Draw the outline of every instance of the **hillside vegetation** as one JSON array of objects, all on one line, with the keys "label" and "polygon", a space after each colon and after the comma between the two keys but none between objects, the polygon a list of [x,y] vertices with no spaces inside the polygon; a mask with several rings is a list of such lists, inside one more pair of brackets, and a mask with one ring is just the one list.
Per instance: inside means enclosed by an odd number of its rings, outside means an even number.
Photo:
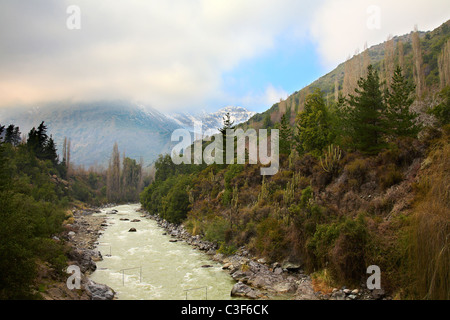
[{"label": "hillside vegetation", "polygon": [[113,202],[119,203],[131,201],[136,202],[145,182],[142,171],[142,165],[134,160],[124,156],[121,163],[117,144],[113,149],[111,164],[107,170],[86,170],[73,166],[70,161],[70,145],[66,138],[63,147],[63,158],[60,162],[53,137],[48,135],[46,126],[43,121],[37,128],[33,127],[24,140],[21,136],[20,128],[12,124],[8,126],[0,125],[0,293],[0,299],[39,299],[49,283],[64,282],[67,277],[65,271],[72,249],[66,236],[68,227],[74,220],[71,209],[75,207],[84,209],[88,204],[97,206]]},{"label": "hillside vegetation", "polygon": [[[397,298],[428,299],[448,299],[450,279],[448,236],[450,219],[448,174],[449,170],[449,137],[450,83],[446,75],[450,61],[447,50],[450,35],[449,22],[429,34],[415,32],[405,37],[398,37],[383,51],[378,46],[366,52],[366,61],[361,55],[361,65],[357,73],[355,65],[342,65],[331,73],[246,123],[243,128],[278,128],[280,136],[280,170],[275,176],[260,176],[260,165],[241,164],[174,165],[168,155],[159,157],[155,181],[141,193],[141,203],[145,209],[171,222],[183,223],[189,231],[219,244],[221,253],[230,254],[243,245],[256,257],[263,257],[270,262],[290,261],[300,264],[326,287],[364,285],[367,278],[366,270],[369,265],[378,265],[382,271],[382,288]],[[342,68],[353,71],[342,74]]]}]

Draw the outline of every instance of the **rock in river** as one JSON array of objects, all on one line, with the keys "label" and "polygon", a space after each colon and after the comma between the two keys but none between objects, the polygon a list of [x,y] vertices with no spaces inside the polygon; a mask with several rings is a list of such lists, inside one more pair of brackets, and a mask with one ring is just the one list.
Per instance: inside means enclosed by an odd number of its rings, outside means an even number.
[{"label": "rock in river", "polygon": [[244,297],[252,299],[256,299],[261,298],[262,294],[259,290],[255,289],[252,288],[241,282],[237,282],[233,287],[231,292],[231,296],[234,297]]},{"label": "rock in river", "polygon": [[136,232],[138,231],[134,228],[130,228],[128,232]]}]

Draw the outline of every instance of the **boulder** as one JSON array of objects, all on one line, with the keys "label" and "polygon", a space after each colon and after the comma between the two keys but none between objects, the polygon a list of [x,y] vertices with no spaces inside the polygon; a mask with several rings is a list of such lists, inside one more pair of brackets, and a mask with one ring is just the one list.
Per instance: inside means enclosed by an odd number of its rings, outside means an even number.
[{"label": "boulder", "polygon": [[[92,258],[94,256],[98,257],[98,255],[94,255],[94,251],[90,250],[84,250],[76,249],[71,251],[68,255],[68,257],[71,261],[76,262],[76,263],[80,268],[80,272],[84,273],[88,271],[95,271],[97,267],[95,263]],[[97,251],[100,256],[101,257],[100,253]]]},{"label": "boulder", "polygon": [[372,298],[377,300],[382,299],[385,295],[385,291],[382,289],[374,289],[371,294]]},{"label": "boulder", "polygon": [[140,222],[140,220],[138,219],[135,219],[131,220],[131,222]]},{"label": "boulder", "polygon": [[283,267],[282,268],[292,272],[299,271],[301,269],[302,265],[300,263],[296,262],[289,261],[285,261],[285,263],[284,261],[281,267]]},{"label": "boulder", "polygon": [[136,232],[138,231],[134,228],[130,228],[128,232]]},{"label": "boulder", "polygon": [[233,287],[231,291],[231,296],[234,297],[243,297],[251,299],[257,299],[261,297],[262,297],[262,293],[258,290],[252,288],[248,286],[241,282],[237,282]]},{"label": "boulder", "polygon": [[91,297],[91,300],[113,300],[114,298],[115,293],[111,288],[107,286],[102,284],[98,284],[91,280],[89,280],[85,287],[88,293]]}]

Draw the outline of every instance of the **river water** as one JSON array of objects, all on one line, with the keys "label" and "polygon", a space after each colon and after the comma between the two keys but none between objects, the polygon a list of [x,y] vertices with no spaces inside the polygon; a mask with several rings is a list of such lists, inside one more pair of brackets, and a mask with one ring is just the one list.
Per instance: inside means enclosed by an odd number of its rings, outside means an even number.
[{"label": "river water", "polygon": [[[95,215],[106,215],[108,226],[99,238],[98,249],[104,257],[102,261],[97,262],[97,270],[91,274],[90,279],[98,283],[106,284],[114,290],[118,299],[123,300],[186,300],[224,300],[231,299],[230,292],[235,282],[228,273],[222,270],[220,264],[211,260],[205,253],[195,250],[185,242],[170,242],[171,237],[163,234],[165,230],[159,227],[154,220],[142,217],[136,210],[140,208],[139,204],[125,205],[106,209]],[[105,214],[113,209],[119,210],[117,214]],[[129,232],[129,228],[135,228],[138,232]],[[141,222],[130,222],[134,219],[139,219]],[[211,268],[203,268],[204,265],[211,265]],[[125,221],[119,219],[130,219]]]}]

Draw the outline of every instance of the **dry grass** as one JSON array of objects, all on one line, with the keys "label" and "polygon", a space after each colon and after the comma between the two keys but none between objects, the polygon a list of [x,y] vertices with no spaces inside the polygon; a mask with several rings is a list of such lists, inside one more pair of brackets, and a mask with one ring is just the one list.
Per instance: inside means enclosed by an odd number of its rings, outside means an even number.
[{"label": "dry grass", "polygon": [[312,285],[315,292],[320,292],[323,294],[328,294],[328,295],[332,293],[334,287],[333,285],[334,281],[330,273],[327,269],[323,269],[322,271],[316,272],[311,275],[312,281]]},{"label": "dry grass", "polygon": [[411,259],[413,271],[416,277],[415,290],[418,298],[429,299],[450,299],[450,250],[449,245],[450,225],[450,146],[447,139],[446,144],[431,154],[431,164],[427,170],[426,175],[432,183],[426,183],[427,191],[424,196],[416,206],[413,218]]}]

